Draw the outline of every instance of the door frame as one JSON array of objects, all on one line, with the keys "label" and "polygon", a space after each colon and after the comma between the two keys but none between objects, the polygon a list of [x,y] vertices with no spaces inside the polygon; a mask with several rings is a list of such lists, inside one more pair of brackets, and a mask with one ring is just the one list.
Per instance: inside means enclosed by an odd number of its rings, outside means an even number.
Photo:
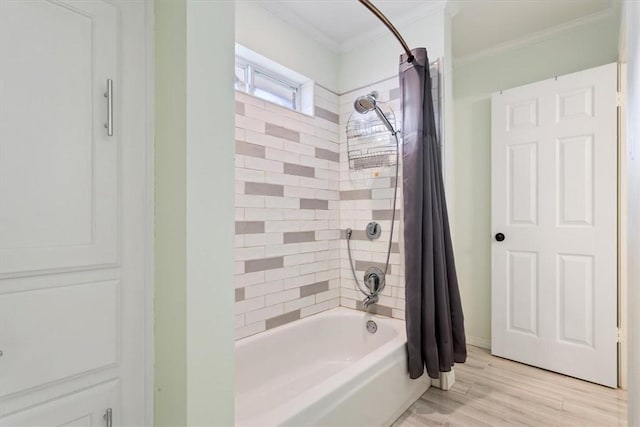
[{"label": "door frame", "polygon": [[[145,142],[129,155],[137,157],[135,161],[122,161],[122,176],[139,176],[136,188],[121,183],[122,197],[121,227],[126,227],[127,218],[122,213],[132,202],[140,203],[140,195],[143,195],[141,215],[136,221],[141,221],[143,225],[143,241],[136,247],[139,263],[134,262],[132,267],[143,270],[138,274],[144,282],[136,301],[143,300],[143,326],[144,341],[141,347],[144,353],[129,355],[139,359],[138,365],[142,367],[143,383],[143,409],[144,425],[154,425],[153,389],[154,385],[154,335],[153,331],[154,317],[154,194],[155,190],[154,171],[154,111],[154,0],[109,0],[120,8],[120,26],[121,32],[118,51],[120,56],[121,70],[127,69],[127,73],[132,74],[144,92],[144,98],[138,105],[144,104],[143,112],[138,115],[144,119],[144,126],[135,129],[129,126],[127,120],[119,120],[116,115],[116,127],[120,122],[123,133],[138,132],[138,136]],[[123,137],[120,141],[121,159],[126,160],[125,152],[129,147],[124,146],[125,142]],[[135,166],[139,166],[144,163],[144,171],[134,170]],[[136,136],[131,135],[128,139],[135,140]],[[144,55],[140,55],[140,50],[144,50]],[[127,267],[123,266],[123,276]],[[124,400],[121,396],[121,406]]]}]

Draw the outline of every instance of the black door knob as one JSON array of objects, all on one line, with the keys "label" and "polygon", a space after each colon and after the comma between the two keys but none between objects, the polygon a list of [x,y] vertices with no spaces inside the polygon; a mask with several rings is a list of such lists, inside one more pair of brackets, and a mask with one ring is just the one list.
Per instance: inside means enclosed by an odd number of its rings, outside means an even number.
[{"label": "black door knob", "polygon": [[505,240],[505,235],[502,233],[498,233],[495,235],[495,239],[499,242],[501,242]]}]

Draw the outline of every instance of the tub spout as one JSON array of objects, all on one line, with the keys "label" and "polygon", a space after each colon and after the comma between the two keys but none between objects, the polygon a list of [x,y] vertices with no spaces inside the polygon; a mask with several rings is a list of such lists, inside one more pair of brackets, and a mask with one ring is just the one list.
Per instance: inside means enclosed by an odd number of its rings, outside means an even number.
[{"label": "tub spout", "polygon": [[363,301],[363,306],[365,309],[369,307],[369,306],[378,302],[378,295],[376,294],[372,295],[370,295],[366,297]]}]

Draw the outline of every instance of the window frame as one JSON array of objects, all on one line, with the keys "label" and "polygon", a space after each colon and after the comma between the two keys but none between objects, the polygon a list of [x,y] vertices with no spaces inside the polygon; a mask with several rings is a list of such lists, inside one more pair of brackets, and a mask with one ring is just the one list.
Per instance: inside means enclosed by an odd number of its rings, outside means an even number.
[{"label": "window frame", "polygon": [[[263,67],[241,57],[236,54],[235,61],[235,67],[240,68],[244,70],[245,78],[244,84],[246,90],[235,88],[240,91],[288,109],[302,113],[302,93],[303,85],[267,68]],[[254,92],[256,89],[255,80],[256,73],[278,85],[290,90],[294,93],[293,101],[293,107],[287,106],[262,97]],[[269,92],[268,90],[258,87],[261,91]],[[281,98],[276,94],[272,94],[276,97]]]}]

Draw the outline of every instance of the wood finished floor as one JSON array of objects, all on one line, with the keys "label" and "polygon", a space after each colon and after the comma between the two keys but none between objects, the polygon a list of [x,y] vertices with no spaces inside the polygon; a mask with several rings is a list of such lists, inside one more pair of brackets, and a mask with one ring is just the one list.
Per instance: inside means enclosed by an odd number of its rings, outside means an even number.
[{"label": "wood finished floor", "polygon": [[447,392],[432,387],[394,423],[392,427],[437,426],[585,426],[627,426],[627,391],[612,389],[492,356],[487,350],[469,346],[467,363],[455,365],[456,382],[453,388]]}]

